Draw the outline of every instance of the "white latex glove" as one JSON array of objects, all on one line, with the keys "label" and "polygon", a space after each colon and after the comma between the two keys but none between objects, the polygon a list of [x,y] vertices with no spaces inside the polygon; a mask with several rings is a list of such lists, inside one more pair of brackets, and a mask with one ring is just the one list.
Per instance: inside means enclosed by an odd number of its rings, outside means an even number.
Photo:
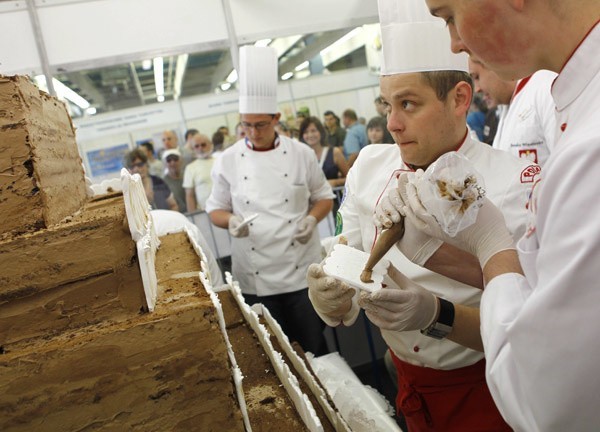
[{"label": "white latex glove", "polygon": [[293,238],[303,244],[306,244],[310,239],[312,235],[313,231],[317,224],[317,220],[313,215],[308,215],[299,222],[296,229],[296,233]]},{"label": "white latex glove", "polygon": [[[396,245],[400,250],[409,260],[418,265],[423,266],[427,261],[439,248],[444,242],[432,237],[420,230],[409,220],[405,218],[405,232],[403,237]],[[391,227],[392,223],[398,223],[404,214],[404,208],[407,204],[406,199],[406,189],[411,173],[403,173],[398,180],[398,188],[391,189],[382,199],[376,207],[373,220],[379,230]]]},{"label": "white latex glove", "polygon": [[236,215],[232,215],[228,222],[228,229],[231,236],[238,238],[247,237],[249,234],[249,228],[248,224],[244,225],[245,226],[240,227],[241,222],[242,224],[243,219]]},{"label": "white latex glove", "polygon": [[319,264],[311,264],[308,269],[307,276],[309,298],[319,316],[329,325],[335,327],[342,323],[349,325],[353,324],[357,317],[359,312],[359,308],[357,302],[353,300],[356,290],[345,283],[325,274],[323,270],[323,262]]},{"label": "white latex glove", "polygon": [[367,316],[372,323],[382,329],[394,331],[401,331],[420,330],[429,327],[437,318],[439,311],[439,302],[436,296],[423,287],[413,282],[391,265],[388,269],[388,275],[397,286],[391,284],[372,293],[362,290],[358,303],[365,311]]},{"label": "white latex glove", "polygon": [[458,233],[455,237],[451,237],[443,231],[434,217],[427,212],[419,198],[418,187],[410,182],[406,187],[407,205],[404,209],[407,218],[418,229],[423,231],[427,234],[468,252],[477,257],[482,268],[493,255],[504,250],[515,249],[514,241],[506,226],[504,218],[500,210],[488,199],[484,198],[482,207],[479,209],[476,222]]}]

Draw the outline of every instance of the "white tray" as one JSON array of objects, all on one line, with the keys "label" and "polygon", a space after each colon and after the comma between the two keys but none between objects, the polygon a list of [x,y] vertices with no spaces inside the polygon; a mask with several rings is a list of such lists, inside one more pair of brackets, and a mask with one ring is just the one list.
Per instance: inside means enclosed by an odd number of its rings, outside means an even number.
[{"label": "white tray", "polygon": [[345,282],[352,287],[371,292],[378,290],[382,287],[383,278],[386,273],[390,262],[384,258],[379,261],[373,269],[371,280],[372,278],[373,282],[369,283],[365,283],[360,280],[360,276],[369,257],[367,253],[342,244],[336,244],[331,254],[326,260],[323,268],[325,273],[328,275]]}]

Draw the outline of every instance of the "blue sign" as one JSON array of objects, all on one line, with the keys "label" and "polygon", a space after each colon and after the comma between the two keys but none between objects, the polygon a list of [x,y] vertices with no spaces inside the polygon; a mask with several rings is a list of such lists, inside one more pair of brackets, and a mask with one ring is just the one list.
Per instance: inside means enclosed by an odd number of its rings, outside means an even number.
[{"label": "blue sign", "polygon": [[88,164],[90,168],[92,177],[98,177],[114,173],[119,173],[123,166],[123,158],[130,151],[128,143],[115,146],[87,152],[87,156]]}]

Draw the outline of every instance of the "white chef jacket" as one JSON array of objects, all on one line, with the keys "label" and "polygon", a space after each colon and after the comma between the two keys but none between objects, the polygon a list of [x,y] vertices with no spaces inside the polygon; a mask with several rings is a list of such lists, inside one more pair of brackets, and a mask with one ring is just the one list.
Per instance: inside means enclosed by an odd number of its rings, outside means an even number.
[{"label": "white chef jacket", "polygon": [[600,376],[598,363],[600,356],[600,338],[598,332],[600,312],[600,221],[600,121],[600,26],[596,25],[568,61],[553,85],[552,94],[557,106],[557,139],[552,153],[544,168],[543,179],[534,189],[530,207],[534,213],[531,226],[518,244],[518,253],[527,278],[514,274],[504,274],[490,281],[484,293],[481,306],[482,335],[487,361],[487,381],[494,400],[507,422],[518,431],[597,431],[600,427]]},{"label": "white chef jacket", "polygon": [[529,77],[520,80],[517,84],[509,105],[501,108],[498,128],[493,143],[494,148],[511,152],[515,156],[528,159],[543,166],[548,158],[554,141],[556,123],[555,118],[555,105],[550,92],[551,86],[557,74],[546,70],[540,70]]},{"label": "white chef jacket", "polygon": [[[376,205],[388,190],[397,186],[397,174],[410,170],[402,161],[398,145],[369,145],[362,149],[346,180],[346,194],[339,211],[338,222],[342,224],[342,233],[348,240],[349,245],[365,251],[371,251],[375,238],[375,229],[372,218]],[[508,153],[493,149],[488,145],[472,139],[469,133],[458,152],[468,158],[484,178],[486,196],[502,210],[511,233],[518,239],[525,231],[527,213],[525,208],[532,182],[531,172],[537,172],[539,167],[530,165],[528,161],[516,158]],[[473,364],[483,358],[483,353],[469,349],[450,340],[437,340],[423,335],[418,331],[399,332],[382,330],[382,335],[388,345],[400,359],[411,364],[445,370],[455,369]],[[437,295],[453,302],[475,307],[479,306],[482,290],[432,272],[409,261],[395,246],[385,256],[409,278]]]},{"label": "white chef jacket", "polygon": [[312,238],[305,244],[292,240],[299,222],[308,215],[310,203],[335,197],[318,163],[314,151],[306,145],[280,135],[278,147],[265,151],[252,150],[243,138],[230,147],[215,161],[212,173],[213,188],[207,203],[207,212],[223,209],[245,218],[256,212],[259,216],[249,225],[250,236],[241,238],[232,238],[232,272],[244,293],[262,296],[286,293],[297,291],[307,286],[306,277],[308,266],[321,260],[318,229],[313,230]]}]

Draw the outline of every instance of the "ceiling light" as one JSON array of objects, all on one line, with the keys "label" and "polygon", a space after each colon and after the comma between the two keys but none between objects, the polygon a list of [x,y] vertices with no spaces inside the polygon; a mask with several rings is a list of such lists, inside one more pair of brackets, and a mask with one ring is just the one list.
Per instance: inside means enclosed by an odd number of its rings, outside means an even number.
[{"label": "ceiling light", "polygon": [[220,85],[221,90],[225,91],[229,89],[230,89],[231,85],[232,84],[227,82]]},{"label": "ceiling light", "polygon": [[254,45],[258,47],[265,47],[269,45],[271,43],[272,39],[263,39],[256,41]]},{"label": "ceiling light", "polygon": [[228,76],[227,75],[226,81],[231,84],[237,81],[238,77],[238,74],[236,70],[234,68]]},{"label": "ceiling light", "polygon": [[174,84],[174,98],[178,99],[181,94],[183,81],[189,55],[187,54],[182,54],[178,56],[177,61],[175,73]]},{"label": "ceiling light", "polygon": [[363,31],[362,27],[357,27],[330,45],[323,49],[320,53],[321,56],[324,56],[331,52],[362,32]]},{"label": "ceiling light", "polygon": [[292,72],[289,72],[285,73],[285,74],[281,76],[281,80],[285,80],[283,81],[290,79],[292,76],[293,78],[294,73]]},{"label": "ceiling light", "polygon": [[[87,100],[55,78],[53,78],[52,81],[56,94],[59,99],[66,99],[71,102],[78,106],[82,109],[86,109],[90,107],[90,104]],[[38,87],[45,91],[48,91],[45,75],[39,75],[35,77],[35,80],[38,85]]]},{"label": "ceiling light", "polygon": [[152,67],[152,60],[148,59],[142,61],[142,69],[145,70],[150,70]]},{"label": "ceiling light", "polygon": [[295,71],[300,71],[304,69],[308,68],[309,64],[309,61],[304,61],[304,62],[295,67]]},{"label": "ceiling light", "polygon": [[165,98],[164,95],[158,95],[157,97],[157,101],[160,102],[164,102]]},{"label": "ceiling light", "polygon": [[153,59],[154,75],[156,93],[158,97],[163,96],[164,101],[164,82],[163,61],[163,57],[157,57]]}]

